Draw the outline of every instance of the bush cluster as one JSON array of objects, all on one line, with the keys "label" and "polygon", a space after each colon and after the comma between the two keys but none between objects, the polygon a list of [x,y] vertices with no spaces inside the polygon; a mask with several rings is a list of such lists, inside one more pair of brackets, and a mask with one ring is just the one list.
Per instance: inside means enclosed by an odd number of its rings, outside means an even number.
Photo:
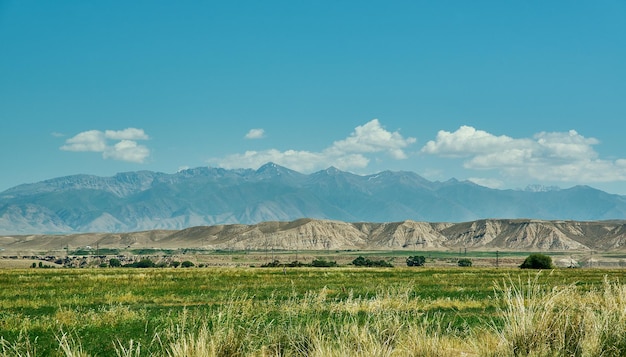
[{"label": "bush cluster", "polygon": [[337,265],[336,261],[329,261],[323,258],[317,258],[312,261],[311,266],[316,267],[336,267]]},{"label": "bush cluster", "polygon": [[410,267],[415,266],[422,266],[425,264],[425,260],[426,260],[424,256],[409,256],[406,260],[407,267],[408,266]]},{"label": "bush cluster", "polygon": [[393,267],[393,264],[391,262],[383,260],[371,260],[362,256],[358,257],[352,261],[352,265],[356,266],[371,267]]},{"label": "bush cluster", "polygon": [[543,254],[535,253],[528,256],[520,266],[520,268],[525,269],[553,269],[552,259],[548,256]]},{"label": "bush cluster", "polygon": [[119,266],[130,268],[161,268],[172,267],[176,268],[180,266],[184,268],[194,267],[196,265],[192,262],[187,260],[182,262],[174,261],[168,264],[167,262],[155,263],[151,259],[147,258],[141,259],[140,261],[126,264],[121,264],[120,260],[116,258],[112,258],[109,262],[109,266],[114,267],[121,267]]},{"label": "bush cluster", "polygon": [[45,264],[41,263],[43,262],[38,262],[38,264],[34,262],[33,262],[31,266],[31,268],[39,268],[48,269],[53,268],[53,266]]},{"label": "bush cluster", "polygon": [[463,259],[459,259],[457,263],[459,267],[471,267],[473,263],[472,262],[470,259],[466,258],[461,258]]},{"label": "bush cluster", "polygon": [[298,261],[294,261],[287,263],[282,263],[278,260],[273,260],[273,261],[263,264],[259,267],[303,267],[312,266],[309,264],[303,263]]}]

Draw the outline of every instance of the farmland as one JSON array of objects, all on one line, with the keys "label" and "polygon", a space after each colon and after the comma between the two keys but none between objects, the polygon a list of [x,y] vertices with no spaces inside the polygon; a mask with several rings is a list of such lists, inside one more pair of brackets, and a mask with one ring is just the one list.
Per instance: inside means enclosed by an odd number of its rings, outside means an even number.
[{"label": "farmland", "polygon": [[[563,321],[563,327],[579,333],[574,345],[578,355],[592,355],[609,344],[618,348],[605,355],[620,355],[626,347],[624,337],[612,340],[604,335],[626,331],[626,290],[621,286],[626,270],[560,269],[538,273],[513,269],[441,267],[433,268],[254,268],[86,269],[0,269],[0,332],[3,356],[87,355],[91,356],[278,355],[421,355],[515,355],[515,342],[521,340],[540,356],[573,348],[571,344],[559,347],[557,337],[549,337],[549,341],[531,341],[547,334],[541,328],[556,330],[560,326],[542,327],[545,321]],[[516,326],[522,320],[530,326]],[[546,318],[546,313],[560,315]]]}]

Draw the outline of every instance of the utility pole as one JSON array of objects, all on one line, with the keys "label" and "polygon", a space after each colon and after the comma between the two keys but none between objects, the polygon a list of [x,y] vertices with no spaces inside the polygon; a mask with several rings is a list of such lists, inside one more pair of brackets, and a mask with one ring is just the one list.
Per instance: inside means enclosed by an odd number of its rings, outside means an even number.
[{"label": "utility pole", "polygon": [[499,268],[499,251],[496,251],[496,268]]},{"label": "utility pole", "polygon": [[298,244],[299,240],[296,238],[295,242],[296,250],[295,260],[297,263],[298,259],[298,248],[299,250]]}]

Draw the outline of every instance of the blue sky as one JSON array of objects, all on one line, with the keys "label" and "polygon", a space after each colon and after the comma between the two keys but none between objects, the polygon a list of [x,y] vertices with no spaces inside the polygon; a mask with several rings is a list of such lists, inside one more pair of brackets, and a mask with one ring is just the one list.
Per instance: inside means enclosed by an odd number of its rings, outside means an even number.
[{"label": "blue sky", "polygon": [[268,1],[198,2],[184,1],[0,1],[0,168],[0,191],[19,184],[80,173],[110,176],[123,171],[150,170],[172,173],[189,166],[256,167],[269,160],[305,173],[333,166],[362,175],[388,169],[413,171],[431,180],[467,179],[495,188],[522,188],[529,184],[569,186],[583,184],[626,195],[626,146],[624,142],[626,111],[626,7],[625,1]]}]

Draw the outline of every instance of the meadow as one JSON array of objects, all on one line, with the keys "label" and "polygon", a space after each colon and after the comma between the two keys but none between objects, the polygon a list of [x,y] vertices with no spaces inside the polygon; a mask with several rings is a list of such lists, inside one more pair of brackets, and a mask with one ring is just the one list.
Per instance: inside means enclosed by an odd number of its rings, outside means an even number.
[{"label": "meadow", "polygon": [[0,269],[0,356],[620,356],[626,354],[626,289],[622,284],[626,271],[615,269],[558,269],[540,272],[514,269],[442,267],[398,268],[238,268],[85,269]]}]

